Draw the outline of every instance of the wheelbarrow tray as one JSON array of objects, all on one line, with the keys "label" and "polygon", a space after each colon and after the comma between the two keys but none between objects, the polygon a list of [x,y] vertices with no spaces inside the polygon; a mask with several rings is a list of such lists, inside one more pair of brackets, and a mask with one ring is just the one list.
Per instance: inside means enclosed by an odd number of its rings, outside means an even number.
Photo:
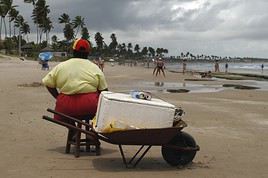
[{"label": "wheelbarrow tray", "polygon": [[[171,127],[169,128],[159,128],[139,129],[131,130],[117,131],[109,133],[98,133],[98,135],[103,136],[108,139],[104,141],[106,141],[112,144],[131,145],[152,145],[159,146],[163,145],[168,144],[171,139],[180,132],[182,128],[179,128]],[[101,140],[103,140],[102,137]]]}]

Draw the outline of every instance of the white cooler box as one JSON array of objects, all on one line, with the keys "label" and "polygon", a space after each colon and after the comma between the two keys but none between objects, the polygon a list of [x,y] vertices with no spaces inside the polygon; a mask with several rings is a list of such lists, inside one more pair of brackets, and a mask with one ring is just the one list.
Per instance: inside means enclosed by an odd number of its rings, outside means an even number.
[{"label": "white cooler box", "polygon": [[150,101],[146,100],[132,98],[129,94],[118,93],[108,92],[102,92],[100,95],[96,117],[96,122],[94,126],[97,132],[102,132],[108,126],[112,123],[116,121],[120,121],[120,122],[131,126],[137,128],[160,128],[171,127],[173,124],[174,115],[175,111],[175,106],[162,100],[154,98]]}]

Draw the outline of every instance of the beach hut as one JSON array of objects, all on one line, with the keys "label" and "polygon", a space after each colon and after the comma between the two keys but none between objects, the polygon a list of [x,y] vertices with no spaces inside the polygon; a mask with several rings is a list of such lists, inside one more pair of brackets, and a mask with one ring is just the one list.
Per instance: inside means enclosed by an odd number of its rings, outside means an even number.
[{"label": "beach hut", "polygon": [[31,51],[32,53],[33,48],[33,44],[32,43],[28,43],[22,46],[21,47],[21,51],[23,56],[24,56],[30,53]]}]

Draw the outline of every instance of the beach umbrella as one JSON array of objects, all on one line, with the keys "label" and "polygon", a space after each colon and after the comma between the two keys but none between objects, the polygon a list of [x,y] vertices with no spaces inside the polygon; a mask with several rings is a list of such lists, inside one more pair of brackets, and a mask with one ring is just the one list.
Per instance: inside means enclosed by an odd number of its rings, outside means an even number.
[{"label": "beach umbrella", "polygon": [[41,52],[39,55],[40,60],[44,61],[48,61],[49,60],[53,57],[53,53],[51,52]]}]

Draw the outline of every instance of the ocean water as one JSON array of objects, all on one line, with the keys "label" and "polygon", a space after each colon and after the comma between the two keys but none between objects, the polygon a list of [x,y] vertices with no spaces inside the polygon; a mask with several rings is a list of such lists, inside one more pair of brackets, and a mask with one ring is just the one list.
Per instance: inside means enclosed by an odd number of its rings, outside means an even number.
[{"label": "ocean water", "polygon": [[[189,93],[206,93],[217,92],[225,90],[238,90],[233,87],[223,87],[222,84],[212,84],[214,83],[209,84],[207,84],[211,82],[205,83],[193,83],[190,81],[186,81],[182,83],[180,82],[162,82],[162,85],[158,85],[158,83],[156,82],[141,81],[137,83],[136,84],[136,90],[141,90],[148,91],[153,93],[157,92],[161,92],[168,93],[168,90],[172,90],[183,89],[189,90]],[[242,85],[255,87],[259,88],[254,90],[264,91],[268,91],[268,82],[266,81],[262,81],[246,80],[240,81],[232,80],[232,82],[238,82],[239,84],[243,83]],[[216,79],[215,77],[214,81],[219,80],[224,82],[222,83],[228,83],[228,80],[224,79]]]},{"label": "ocean water", "polygon": [[[266,62],[250,62],[252,63],[246,62],[229,62],[228,65],[228,72],[247,73],[255,74],[259,74],[268,75],[268,61]],[[214,71],[214,64],[216,63],[210,62],[188,62],[187,65],[186,70],[191,71]],[[165,65],[168,70],[177,71],[182,71],[182,63],[166,63]],[[225,63],[219,63],[221,73],[225,71]],[[261,66],[263,64],[264,64],[264,68],[262,71]]]}]

